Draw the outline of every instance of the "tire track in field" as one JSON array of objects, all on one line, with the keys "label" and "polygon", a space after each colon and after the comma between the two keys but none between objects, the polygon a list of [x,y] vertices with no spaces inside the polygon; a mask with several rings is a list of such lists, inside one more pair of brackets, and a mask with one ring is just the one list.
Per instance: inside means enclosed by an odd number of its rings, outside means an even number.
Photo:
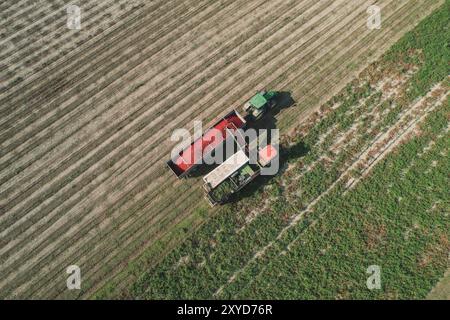
[{"label": "tire track in field", "polygon": [[[339,136],[348,132],[341,131],[337,123],[333,123],[326,131],[322,133],[314,143],[310,145],[311,150],[314,150],[315,157],[311,159],[311,161],[305,163],[301,161],[288,164],[288,169],[282,174],[285,175],[288,171],[296,169],[300,170],[298,174],[291,176],[286,176],[286,179],[281,179],[281,186],[286,189],[290,185],[299,181],[307,173],[311,171],[322,162],[321,154],[325,153],[328,148],[326,142],[327,139]],[[376,92],[372,92],[369,96],[362,98],[353,106],[347,111],[346,115],[351,116],[358,113],[360,115],[354,119],[354,123],[358,123],[364,117],[366,113],[377,111],[383,102],[381,99],[374,102],[367,106],[366,104],[368,100],[375,98]],[[270,210],[270,206],[266,205],[262,210],[257,210],[253,215],[252,219],[243,226],[238,229],[237,233],[241,232],[258,216],[265,213]],[[318,119],[327,118],[334,108],[331,108],[320,114],[320,117],[310,116],[304,120],[306,122],[314,123]],[[337,158],[341,154],[347,152],[347,148],[342,148],[341,152],[335,153],[333,159]],[[287,201],[295,201],[289,194],[285,194]],[[357,141],[355,136],[346,144],[348,145]],[[289,144],[288,147],[292,145],[293,144]]]},{"label": "tire track in field", "polygon": [[[385,158],[386,155],[394,150],[398,145],[404,141],[433,110],[442,105],[445,99],[447,99],[450,94],[449,87],[447,87],[441,82],[429,91],[425,97],[420,100],[405,112],[401,116],[397,121],[398,127],[393,126],[387,131],[377,137],[372,146],[374,147],[366,150],[360,155],[355,163],[350,167],[350,171],[364,166],[360,176],[356,178],[350,178],[346,186],[347,189],[344,194],[353,188],[364,178],[368,175],[375,165]],[[431,102],[426,99],[430,99],[434,94],[438,94],[439,99],[429,106],[426,105]],[[396,136],[392,139],[390,137],[394,135]],[[425,105],[425,108],[420,108]],[[370,154],[375,151],[375,154]],[[403,121],[405,123],[402,127]],[[450,80],[450,77],[446,79]]]}]

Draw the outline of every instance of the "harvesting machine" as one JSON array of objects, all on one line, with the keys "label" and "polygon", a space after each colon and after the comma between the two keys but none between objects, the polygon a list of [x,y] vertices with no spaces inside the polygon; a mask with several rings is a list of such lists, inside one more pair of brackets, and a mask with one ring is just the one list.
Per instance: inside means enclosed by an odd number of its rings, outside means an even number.
[{"label": "harvesting machine", "polygon": [[237,192],[261,174],[261,169],[269,164],[278,156],[276,147],[269,145],[256,151],[257,161],[250,161],[249,152],[253,152],[257,146],[249,146],[243,138],[239,139],[239,129],[244,130],[249,120],[255,121],[260,119],[271,109],[276,105],[277,92],[263,90],[256,93],[244,106],[245,116],[234,110],[215,121],[214,125],[205,131],[202,136],[180,151],[175,158],[168,160],[167,165],[178,178],[188,177],[192,172],[218,149],[224,147],[228,139],[232,139],[238,150],[203,178],[204,183],[203,187],[211,205],[221,204],[227,201],[231,195]]},{"label": "harvesting machine", "polygon": [[244,110],[251,116],[254,121],[261,119],[268,111],[276,105],[277,92],[272,91],[268,91],[262,90],[264,91],[257,92],[244,106]]},{"label": "harvesting machine", "polygon": [[278,153],[275,147],[269,144],[263,148],[259,149],[257,155],[259,156],[255,164],[251,162],[245,147],[241,149],[230,157],[223,163],[203,178],[204,183],[203,187],[205,191],[210,204],[214,206],[218,204],[222,204],[227,202],[231,196],[239,191],[261,174],[261,170],[272,162],[278,155]]}]

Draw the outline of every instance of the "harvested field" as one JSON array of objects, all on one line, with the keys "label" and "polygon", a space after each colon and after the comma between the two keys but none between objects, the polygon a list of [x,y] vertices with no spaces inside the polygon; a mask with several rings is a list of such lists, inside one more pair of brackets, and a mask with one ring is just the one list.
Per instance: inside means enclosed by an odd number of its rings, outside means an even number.
[{"label": "harvested field", "polygon": [[[338,92],[367,65],[378,58],[407,31],[445,2],[436,0],[402,1],[299,0],[171,1],[81,1],[82,27],[79,31],[66,29],[66,1],[7,1],[0,4],[1,10],[0,168],[0,298],[87,298],[100,291],[98,297],[127,295],[143,271],[159,262],[174,247],[217,211],[207,209],[198,179],[177,182],[164,166],[173,145],[168,138],[175,128],[191,128],[194,119],[209,121],[232,108],[241,106],[257,88],[265,87],[291,92],[297,104],[278,113],[277,125],[284,133],[293,132],[322,104]],[[361,114],[354,113],[351,130],[379,130],[393,126],[387,134],[397,135],[400,142],[410,132],[411,114],[424,117],[446,99],[442,90],[446,85],[441,79],[432,100],[408,105],[409,114],[393,108],[392,114],[404,117],[391,123],[375,117],[390,98],[372,92],[363,98],[375,103],[360,104]],[[324,146],[331,146],[331,138],[340,133],[348,148],[336,143],[333,150],[350,160],[358,151],[350,145],[371,146],[352,167],[342,159],[342,168],[364,168],[371,170],[377,157],[383,157],[389,146],[382,137],[360,141],[343,126],[336,125],[321,136]],[[75,292],[66,290],[66,267],[73,264],[81,266],[83,281],[82,290]],[[368,5],[377,4],[382,8],[383,20],[381,30],[369,30],[366,25]],[[364,127],[363,108],[374,108],[372,128]],[[321,193],[300,198],[311,200],[338,182],[328,177]],[[277,222],[263,244],[268,246],[283,224]],[[317,166],[327,166],[326,158],[308,163],[312,171]],[[250,225],[258,225],[261,215],[254,211]],[[211,293],[224,284],[213,282]],[[308,203],[298,203],[298,208],[308,210]],[[146,297],[140,288],[131,293]],[[408,83],[409,77],[390,84]],[[300,171],[293,181],[308,173]],[[156,291],[150,297],[160,296]]]}]

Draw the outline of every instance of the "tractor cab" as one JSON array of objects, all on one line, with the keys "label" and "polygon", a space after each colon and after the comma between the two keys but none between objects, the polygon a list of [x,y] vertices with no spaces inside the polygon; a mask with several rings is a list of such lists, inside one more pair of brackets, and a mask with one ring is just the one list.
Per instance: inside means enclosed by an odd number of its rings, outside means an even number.
[{"label": "tractor cab", "polygon": [[274,107],[276,103],[275,98],[276,100],[277,93],[273,91],[260,91],[253,96],[250,101],[245,104],[244,109],[253,119],[251,120],[258,120],[262,118],[262,116],[266,114],[270,109]]}]

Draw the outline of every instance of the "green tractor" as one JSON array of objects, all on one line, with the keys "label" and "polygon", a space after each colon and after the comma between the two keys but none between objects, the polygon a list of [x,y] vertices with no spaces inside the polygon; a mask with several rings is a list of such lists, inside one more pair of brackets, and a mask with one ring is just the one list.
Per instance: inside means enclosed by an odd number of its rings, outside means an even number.
[{"label": "green tractor", "polygon": [[268,111],[276,105],[277,92],[273,91],[267,91],[263,90],[255,94],[244,106],[244,110],[252,117],[254,121],[261,119]]}]

